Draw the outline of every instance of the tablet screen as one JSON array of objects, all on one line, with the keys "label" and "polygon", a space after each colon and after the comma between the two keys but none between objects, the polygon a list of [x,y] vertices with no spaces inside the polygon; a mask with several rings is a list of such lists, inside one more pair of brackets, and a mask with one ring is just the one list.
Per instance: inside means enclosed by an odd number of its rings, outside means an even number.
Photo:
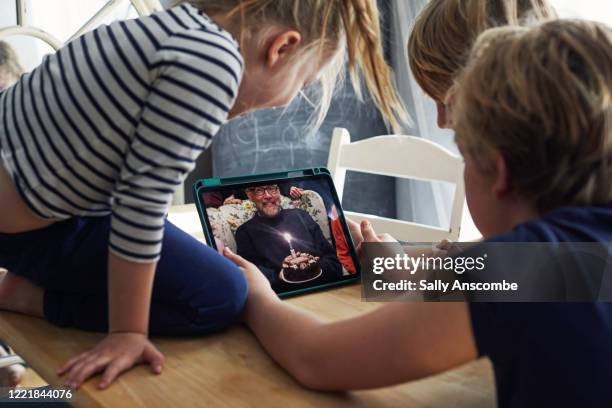
[{"label": "tablet screen", "polygon": [[347,229],[331,179],[327,175],[278,180],[268,180],[245,184],[236,184],[198,189],[200,208],[204,210],[211,243],[219,250],[226,246],[256,265],[269,280],[274,290],[280,294],[289,294],[354,280],[358,272],[354,247]]}]

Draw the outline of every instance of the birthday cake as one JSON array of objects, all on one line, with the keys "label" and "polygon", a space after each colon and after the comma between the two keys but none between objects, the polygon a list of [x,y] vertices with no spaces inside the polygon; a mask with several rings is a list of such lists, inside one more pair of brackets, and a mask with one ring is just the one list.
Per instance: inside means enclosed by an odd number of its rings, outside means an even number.
[{"label": "birthday cake", "polygon": [[285,280],[289,282],[302,282],[316,278],[321,272],[320,262],[320,257],[314,256],[310,254],[302,252],[296,252],[295,257],[292,255],[287,256],[283,261],[282,270]]}]

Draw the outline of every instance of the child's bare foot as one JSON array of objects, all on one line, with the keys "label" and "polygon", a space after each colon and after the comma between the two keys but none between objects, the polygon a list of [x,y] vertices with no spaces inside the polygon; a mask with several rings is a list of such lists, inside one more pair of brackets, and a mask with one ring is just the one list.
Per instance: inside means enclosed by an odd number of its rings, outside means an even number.
[{"label": "child's bare foot", "polygon": [[9,272],[4,271],[0,271],[0,310],[4,310],[16,312],[38,317],[43,317],[43,290],[25,279]]},{"label": "child's bare foot", "polygon": [[[22,381],[25,373],[25,368],[19,364],[15,364],[4,368],[0,368],[0,387],[4,387],[13,388],[17,387]],[[0,357],[4,357],[10,355],[0,344]]]}]

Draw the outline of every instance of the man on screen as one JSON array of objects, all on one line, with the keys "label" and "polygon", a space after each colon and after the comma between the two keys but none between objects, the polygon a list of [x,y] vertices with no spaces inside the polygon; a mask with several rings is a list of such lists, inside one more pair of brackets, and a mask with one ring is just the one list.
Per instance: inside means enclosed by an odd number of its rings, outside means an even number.
[{"label": "man on screen", "polygon": [[238,254],[257,265],[270,281],[275,288],[292,288],[279,277],[285,258],[292,255],[292,248],[296,253],[303,252],[320,258],[321,276],[312,282],[320,283],[337,281],[342,275],[342,267],[337,257],[333,247],[324,236],[319,226],[308,213],[300,209],[281,209],[281,195],[278,185],[267,185],[245,189],[247,197],[255,204],[257,211],[253,218],[238,228],[235,235]]}]

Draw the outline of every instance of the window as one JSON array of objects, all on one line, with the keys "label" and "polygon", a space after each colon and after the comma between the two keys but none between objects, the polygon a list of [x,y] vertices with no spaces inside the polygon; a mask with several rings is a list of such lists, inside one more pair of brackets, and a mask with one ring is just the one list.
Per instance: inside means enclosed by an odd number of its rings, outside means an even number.
[{"label": "window", "polygon": [[600,0],[583,0],[579,1],[573,0],[551,0],[551,2],[558,12],[560,17],[569,18],[581,18],[601,21],[605,23],[612,24],[612,2]]},{"label": "window", "polygon": [[[109,2],[108,0],[21,0],[25,10],[24,18],[26,25],[35,27],[47,32],[60,41],[65,42],[70,38],[93,16]],[[22,64],[28,71],[37,66],[45,55],[53,52],[52,48],[42,41],[31,37],[18,35],[9,37],[6,39],[18,53]],[[138,16],[128,0],[118,1],[112,10],[106,14],[102,22],[109,23],[113,21]],[[0,3],[1,26],[4,27],[17,24],[16,18],[17,10],[15,1],[4,1]]]}]

